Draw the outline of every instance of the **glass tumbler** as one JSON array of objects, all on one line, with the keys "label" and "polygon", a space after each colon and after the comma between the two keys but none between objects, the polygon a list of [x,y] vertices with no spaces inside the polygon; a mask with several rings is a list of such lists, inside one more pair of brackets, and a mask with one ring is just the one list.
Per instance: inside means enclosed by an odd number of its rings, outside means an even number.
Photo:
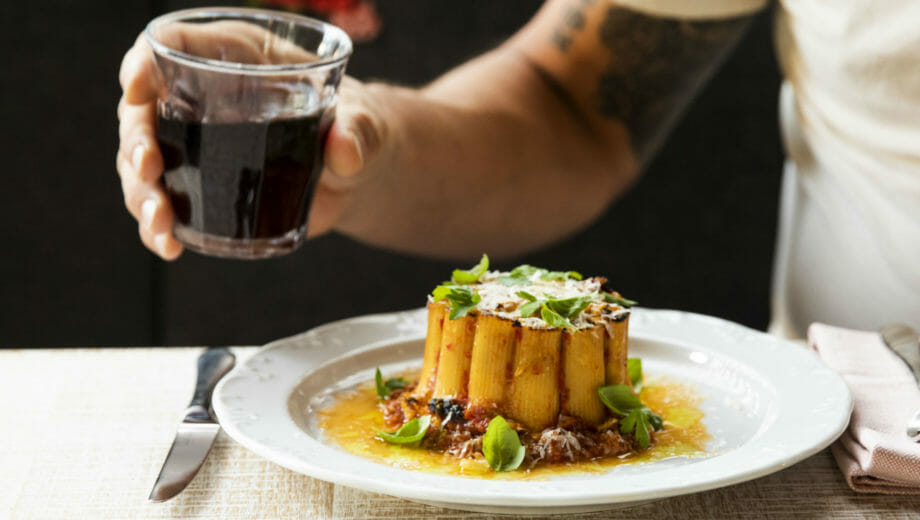
[{"label": "glass tumbler", "polygon": [[174,234],[188,249],[208,255],[237,258],[266,258],[291,252],[304,241],[311,198],[322,169],[324,141],[333,120],[337,90],[353,45],[344,31],[327,23],[297,15],[266,10],[235,8],[203,8],[177,11],[150,21],[144,33],[152,48],[158,77],[157,140],[164,159],[163,183],[175,213]]}]

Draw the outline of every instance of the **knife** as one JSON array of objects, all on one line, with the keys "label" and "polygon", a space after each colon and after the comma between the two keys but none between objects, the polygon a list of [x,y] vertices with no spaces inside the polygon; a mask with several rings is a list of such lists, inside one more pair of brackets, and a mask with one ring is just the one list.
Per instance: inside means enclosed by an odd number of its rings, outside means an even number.
[{"label": "knife", "polygon": [[175,438],[148,499],[154,502],[160,502],[170,499],[182,491],[194,477],[206,458],[220,430],[220,426],[212,416],[210,410],[211,395],[218,381],[234,367],[235,357],[227,348],[209,348],[197,360],[197,379],[193,397],[177,430]]},{"label": "knife", "polygon": [[[882,328],[880,332],[886,345],[900,357],[911,369],[915,378],[920,382],[920,343],[917,332],[909,326],[902,324],[891,324]],[[920,442],[920,409],[907,424],[907,435],[912,441]]]}]

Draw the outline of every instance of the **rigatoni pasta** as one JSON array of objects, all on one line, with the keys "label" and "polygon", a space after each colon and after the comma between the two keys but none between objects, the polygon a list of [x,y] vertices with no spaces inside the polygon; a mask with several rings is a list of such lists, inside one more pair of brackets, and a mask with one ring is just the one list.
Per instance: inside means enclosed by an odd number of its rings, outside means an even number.
[{"label": "rigatoni pasta", "polygon": [[413,393],[416,398],[427,401],[431,395],[436,377],[440,351],[443,323],[447,316],[447,308],[442,302],[430,302],[428,306],[427,332],[425,341],[424,360],[418,383]]},{"label": "rigatoni pasta", "polygon": [[457,319],[445,321],[442,328],[436,375],[433,394],[434,398],[466,398],[468,391],[469,373],[476,327],[477,316],[468,315]]},{"label": "rigatoni pasta", "polygon": [[561,393],[562,397],[561,413],[576,418],[589,425],[597,425],[605,420],[605,408],[598,398],[597,388],[605,384],[605,329],[599,325],[572,333],[565,333],[562,338],[562,359],[561,364],[563,376]]},{"label": "rigatoni pasta", "polygon": [[629,310],[623,305],[609,301],[620,296],[604,289],[605,279],[598,277],[583,280],[577,273],[559,273],[523,266],[509,273],[484,271],[474,283],[442,285],[431,297],[423,368],[418,387],[412,394],[418,399],[451,399],[475,410],[478,415],[501,415],[530,429],[542,429],[556,425],[562,418],[573,418],[587,426],[601,425],[608,417],[597,393],[598,386],[628,383],[627,363]]},{"label": "rigatoni pasta", "polygon": [[541,429],[552,426],[556,423],[559,412],[560,391],[559,386],[559,366],[562,331],[557,329],[539,329],[526,327],[522,329],[516,346],[511,377],[506,383],[511,388],[505,407],[510,418],[519,422],[529,429]]},{"label": "rigatoni pasta", "polygon": [[616,415],[600,399],[600,389],[606,385],[622,385],[631,394],[628,367],[628,327],[631,303],[606,286],[607,280],[601,277],[583,279],[578,273],[549,271],[524,265],[509,272],[488,271],[487,259],[470,271],[455,271],[451,281],[434,289],[428,303],[428,330],[425,342],[423,367],[416,386],[387,401],[384,407],[387,424],[404,424],[412,418],[427,415],[438,433],[426,436],[427,443],[463,457],[482,449],[479,444],[491,420],[499,415],[517,432],[525,435],[530,461],[570,461],[621,453],[633,449],[633,441],[620,435]]},{"label": "rigatoni pasta", "polygon": [[505,402],[508,377],[517,341],[517,331],[512,321],[492,315],[480,315],[477,319],[471,361],[469,391],[470,406],[496,410]]}]

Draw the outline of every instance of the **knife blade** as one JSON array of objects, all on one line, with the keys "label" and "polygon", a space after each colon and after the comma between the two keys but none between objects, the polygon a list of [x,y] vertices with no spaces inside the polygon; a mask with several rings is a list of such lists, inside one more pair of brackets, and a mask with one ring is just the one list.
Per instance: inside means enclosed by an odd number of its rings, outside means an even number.
[{"label": "knife blade", "polygon": [[[910,368],[916,380],[920,383],[920,340],[916,331],[912,328],[903,324],[893,324],[883,327],[880,331],[881,335],[885,344],[901,358]],[[907,434],[910,439],[920,443],[920,409],[907,424]]]},{"label": "knife blade", "polygon": [[206,458],[220,430],[220,426],[212,416],[210,410],[211,395],[218,381],[234,367],[235,357],[227,348],[208,348],[197,360],[197,376],[194,394],[177,429],[175,438],[148,498],[152,502],[160,502],[170,499],[182,491],[195,476]]}]

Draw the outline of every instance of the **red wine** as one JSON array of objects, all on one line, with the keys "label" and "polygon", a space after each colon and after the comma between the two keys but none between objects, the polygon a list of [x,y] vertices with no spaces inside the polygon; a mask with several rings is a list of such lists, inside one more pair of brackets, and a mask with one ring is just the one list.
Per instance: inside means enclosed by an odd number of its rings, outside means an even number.
[{"label": "red wine", "polygon": [[184,227],[206,236],[242,240],[279,238],[304,228],[314,188],[322,167],[322,152],[331,119],[319,113],[306,116],[262,122],[206,123],[158,117],[157,137],[164,160],[164,184],[173,206],[177,228]]}]

